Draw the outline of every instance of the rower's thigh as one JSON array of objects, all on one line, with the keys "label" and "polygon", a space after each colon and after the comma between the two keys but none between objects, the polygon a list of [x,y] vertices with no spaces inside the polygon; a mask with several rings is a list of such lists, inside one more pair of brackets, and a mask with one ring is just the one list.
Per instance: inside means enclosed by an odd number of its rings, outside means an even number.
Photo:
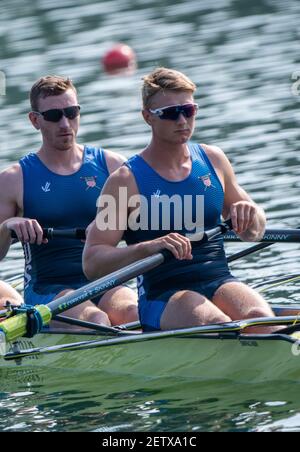
[{"label": "rower's thigh", "polygon": [[193,291],[180,291],[173,295],[168,302],[166,307],[162,315],[160,325],[162,330],[198,326],[213,323],[218,323],[229,322],[231,319],[220,310],[205,297]]},{"label": "rower's thigh", "polygon": [[[66,311],[65,310],[65,315],[71,317],[80,318],[80,316],[82,312],[85,308],[92,308],[93,310],[97,309],[97,308],[93,302],[88,300],[89,301],[87,301],[76,306]],[[76,290],[72,289],[66,289],[58,293],[54,299],[57,299],[65,295],[73,293]]]},{"label": "rower's thigh", "polygon": [[119,286],[106,292],[101,298],[97,306],[102,310],[107,313],[113,325],[133,322],[138,320],[138,315],[137,294],[131,289],[127,287],[123,286]]},{"label": "rower's thigh", "polygon": [[0,281],[0,307],[1,309],[5,306],[7,301],[15,305],[19,305],[23,303],[23,299],[19,293],[8,284],[2,281]]},{"label": "rower's thigh", "polygon": [[274,314],[270,307],[260,294],[250,287],[240,282],[229,282],[222,285],[216,292],[212,300],[215,305],[233,320],[249,318],[264,317],[273,316]]},{"label": "rower's thigh", "polygon": [[112,306],[116,309],[122,309],[122,306],[128,306],[132,305],[137,307],[137,294],[131,289],[125,286],[119,286],[115,288],[108,291],[103,295],[99,301],[98,305],[102,310],[111,309]]}]

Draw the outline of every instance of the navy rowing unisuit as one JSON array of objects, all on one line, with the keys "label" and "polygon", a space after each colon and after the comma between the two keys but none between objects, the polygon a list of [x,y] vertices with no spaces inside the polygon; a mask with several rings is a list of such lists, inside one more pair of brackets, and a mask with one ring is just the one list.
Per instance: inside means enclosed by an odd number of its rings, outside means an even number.
[{"label": "navy rowing unisuit", "polygon": [[[84,148],[82,165],[76,173],[69,175],[58,175],[47,168],[39,158],[37,154],[32,153],[19,160],[23,173],[24,201],[24,217],[35,219],[45,228],[51,227],[60,229],[77,228],[85,228],[94,220],[96,213],[96,203],[105,182],[109,175],[104,153],[102,149],[87,146]],[[58,293],[67,288],[77,289],[88,282],[82,271],[82,255],[84,244],[79,240],[67,240],[56,238],[50,240],[48,244],[39,246],[26,244],[24,248],[25,258],[25,300],[27,304],[44,304],[50,302]]]},{"label": "navy rowing unisuit", "polygon": [[[197,213],[196,196],[203,196],[204,202],[204,218],[198,218],[204,222],[204,229],[211,229],[220,223],[224,200],[224,192],[220,181],[211,163],[204,150],[200,145],[193,143],[188,143],[192,164],[191,174],[183,181],[169,181],[160,176],[140,155],[135,155],[126,164],[133,174],[140,194],[147,199],[149,226],[150,230],[127,231],[124,237],[128,245],[155,239],[173,232],[178,232],[184,235],[192,233],[186,228],[185,215],[186,215],[184,197],[190,195],[193,200],[192,207],[192,218],[196,223]],[[172,260],[140,277],[138,281],[139,293],[139,310],[142,326],[145,331],[160,329],[160,319],[168,301],[173,294],[181,290],[190,290],[195,291],[211,299],[218,288],[224,283],[235,279],[230,273],[226,259],[222,237],[209,242],[193,251],[194,259],[190,261],[184,261]],[[167,231],[163,229],[164,213],[161,209],[159,221],[159,228],[151,229],[151,209],[153,198],[159,198],[165,195],[169,197],[178,196],[182,198],[182,226],[180,230],[176,229],[176,223],[178,223],[178,209],[172,207],[168,212],[171,228]]]}]

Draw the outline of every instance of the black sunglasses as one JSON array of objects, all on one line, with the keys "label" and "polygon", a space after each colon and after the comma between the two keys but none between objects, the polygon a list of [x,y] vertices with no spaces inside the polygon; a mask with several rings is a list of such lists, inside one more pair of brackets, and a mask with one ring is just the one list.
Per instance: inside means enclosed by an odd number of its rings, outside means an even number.
[{"label": "black sunglasses", "polygon": [[63,109],[52,109],[42,112],[35,111],[34,113],[38,114],[43,116],[44,120],[52,122],[59,122],[62,118],[64,116],[69,119],[72,120],[76,118],[80,113],[80,106],[70,106],[72,107],[67,107]]},{"label": "black sunglasses", "polygon": [[196,104],[182,104],[184,105],[179,105],[167,106],[162,108],[154,109],[156,110],[149,109],[150,113],[151,113],[157,116],[161,119],[168,120],[177,121],[181,113],[184,117],[189,118],[195,116],[198,110],[198,105]]}]

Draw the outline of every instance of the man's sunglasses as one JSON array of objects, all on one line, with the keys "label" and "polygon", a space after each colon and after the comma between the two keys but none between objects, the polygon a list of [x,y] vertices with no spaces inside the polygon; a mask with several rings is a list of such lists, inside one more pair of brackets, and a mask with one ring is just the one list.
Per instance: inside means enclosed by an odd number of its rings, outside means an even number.
[{"label": "man's sunglasses", "polygon": [[52,109],[42,112],[34,111],[34,113],[38,114],[43,116],[44,120],[52,122],[59,122],[62,118],[64,116],[69,119],[72,120],[76,118],[80,113],[80,106],[72,106],[62,109]]},{"label": "man's sunglasses", "polygon": [[186,118],[190,118],[196,115],[198,110],[198,104],[184,104],[182,105],[166,106],[166,107],[155,109],[156,110],[149,109],[150,113],[159,117],[160,119],[167,120],[177,121],[181,114]]}]

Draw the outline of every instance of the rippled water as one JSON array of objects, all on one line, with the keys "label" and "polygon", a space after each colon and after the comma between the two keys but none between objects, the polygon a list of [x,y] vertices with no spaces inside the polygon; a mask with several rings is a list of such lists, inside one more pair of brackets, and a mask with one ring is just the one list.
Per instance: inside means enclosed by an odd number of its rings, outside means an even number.
[{"label": "rippled water", "polygon": [[[250,0],[218,0],[208,3],[203,0],[170,1],[132,0],[97,1],[85,0],[2,0],[0,22],[0,69],[6,77],[6,95],[0,96],[0,170],[30,151],[35,151],[39,145],[39,136],[31,127],[27,119],[29,90],[34,81],[43,74],[53,73],[71,76],[78,88],[83,112],[79,142],[98,145],[130,155],[140,150],[149,141],[149,132],[140,115],[140,95],[141,77],[158,65],[166,65],[186,72],[198,85],[197,100],[201,106],[195,138],[200,142],[213,143],[223,148],[234,165],[239,181],[266,210],[270,225],[296,227],[300,224],[299,194],[300,190],[299,163],[300,88],[297,83],[300,73],[299,34],[300,5],[298,0]],[[169,389],[147,389],[147,383],[135,382],[131,385],[107,384],[107,392],[103,390],[104,381],[98,386],[90,381],[74,382],[67,389],[63,383],[22,385],[16,392],[3,392],[1,396],[1,430],[106,430],[245,430],[300,429],[298,388],[287,388],[283,385],[252,387],[238,391],[230,384],[211,385],[174,383]],[[277,245],[233,265],[235,273],[249,283],[275,275],[300,272],[299,245]],[[104,75],[99,62],[106,50],[119,41],[126,42],[137,52],[139,69],[131,77]],[[0,277],[5,278],[21,270],[23,264],[21,251],[18,245],[1,265]],[[266,295],[270,301],[300,301],[299,286],[289,286],[270,291]]]}]

